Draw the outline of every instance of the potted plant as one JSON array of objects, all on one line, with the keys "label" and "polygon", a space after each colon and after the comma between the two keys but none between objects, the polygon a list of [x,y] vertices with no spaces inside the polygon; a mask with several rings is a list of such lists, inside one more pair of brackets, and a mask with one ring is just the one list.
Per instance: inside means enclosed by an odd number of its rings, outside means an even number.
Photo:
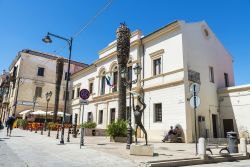
[{"label": "potted plant", "polygon": [[96,130],[95,129],[97,125],[95,122],[89,121],[87,122],[85,122],[79,126],[82,128],[84,128],[84,134],[87,136],[95,136],[96,134]]},{"label": "potted plant", "polygon": [[108,125],[106,132],[107,135],[110,136],[110,141],[126,143],[127,141],[127,121],[122,120],[118,119],[117,121],[112,123]]},{"label": "potted plant", "polygon": [[28,121],[23,119],[18,119],[17,122],[18,127],[22,129],[26,129],[27,125],[28,125]]},{"label": "potted plant", "polygon": [[52,130],[56,130],[57,128],[57,124],[53,122],[50,122],[47,124],[47,128]]}]

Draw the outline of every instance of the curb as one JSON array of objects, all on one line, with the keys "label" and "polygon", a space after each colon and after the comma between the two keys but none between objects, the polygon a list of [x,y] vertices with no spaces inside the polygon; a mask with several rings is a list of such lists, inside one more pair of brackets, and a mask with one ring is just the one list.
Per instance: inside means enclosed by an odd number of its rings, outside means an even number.
[{"label": "curb", "polygon": [[250,159],[250,158],[249,154],[246,155],[239,153],[235,154],[229,154],[209,156],[204,159],[202,159],[198,157],[182,159],[163,160],[157,161],[153,161],[143,162],[138,165],[141,167],[171,167],[184,166],[195,165],[206,164],[215,163],[226,162],[230,162],[239,160],[243,160]]}]

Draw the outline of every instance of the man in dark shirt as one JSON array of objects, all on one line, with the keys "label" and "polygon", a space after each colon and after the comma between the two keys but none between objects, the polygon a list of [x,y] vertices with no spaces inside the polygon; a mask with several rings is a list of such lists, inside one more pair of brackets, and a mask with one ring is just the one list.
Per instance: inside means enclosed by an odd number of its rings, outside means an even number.
[{"label": "man in dark shirt", "polygon": [[9,117],[6,122],[7,132],[7,136],[11,136],[11,132],[13,128],[13,125],[15,121],[15,114],[11,114],[13,115]]},{"label": "man in dark shirt", "polygon": [[174,135],[173,125],[172,127],[171,125],[170,129],[162,141],[164,141],[162,142],[168,141],[169,138],[173,135]]}]

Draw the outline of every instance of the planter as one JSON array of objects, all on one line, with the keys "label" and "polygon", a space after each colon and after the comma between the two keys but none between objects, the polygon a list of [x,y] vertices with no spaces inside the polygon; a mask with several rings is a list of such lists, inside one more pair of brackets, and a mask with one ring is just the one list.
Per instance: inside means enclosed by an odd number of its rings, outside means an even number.
[{"label": "planter", "polygon": [[101,129],[89,128],[85,128],[84,131],[84,135],[87,136],[105,136],[105,129]]},{"label": "planter", "polygon": [[113,142],[127,143],[127,137],[110,137],[110,141]]}]

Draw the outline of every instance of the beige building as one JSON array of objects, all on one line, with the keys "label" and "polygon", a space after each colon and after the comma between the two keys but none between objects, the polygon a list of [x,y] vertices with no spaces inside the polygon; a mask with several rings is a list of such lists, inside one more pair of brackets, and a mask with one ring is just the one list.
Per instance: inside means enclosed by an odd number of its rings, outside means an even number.
[{"label": "beige building", "polygon": [[[16,104],[16,114],[26,110],[32,110],[34,106],[36,110],[46,110],[46,102],[45,93],[51,91],[52,91],[52,95],[51,99],[49,103],[49,112],[54,110],[55,93],[56,71],[56,60],[59,56],[54,55],[31,50],[21,50],[17,55],[10,67],[10,70],[12,82],[10,84],[9,98],[9,102],[8,115],[15,111],[15,102]],[[63,106],[64,102],[66,81],[67,70],[68,60],[64,58],[64,69],[60,93],[59,104],[59,111],[63,111]],[[88,65],[81,63],[75,61],[71,61],[70,74],[74,73],[82,69]],[[32,97],[36,97],[36,102],[35,104]],[[70,90],[72,85],[70,81],[69,86]]]}]

